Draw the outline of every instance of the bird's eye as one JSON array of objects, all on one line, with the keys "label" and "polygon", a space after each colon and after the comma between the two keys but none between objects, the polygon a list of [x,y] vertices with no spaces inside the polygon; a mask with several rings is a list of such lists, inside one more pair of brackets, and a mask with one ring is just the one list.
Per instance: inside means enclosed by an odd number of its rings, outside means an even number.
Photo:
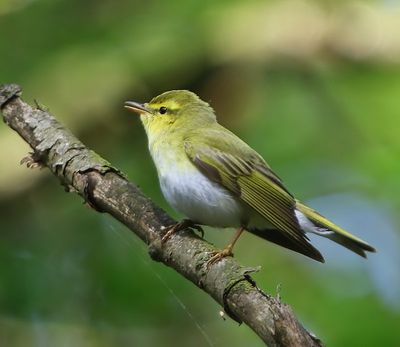
[{"label": "bird's eye", "polygon": [[167,112],[167,108],[163,106],[159,108],[159,113],[161,114],[165,114]]}]

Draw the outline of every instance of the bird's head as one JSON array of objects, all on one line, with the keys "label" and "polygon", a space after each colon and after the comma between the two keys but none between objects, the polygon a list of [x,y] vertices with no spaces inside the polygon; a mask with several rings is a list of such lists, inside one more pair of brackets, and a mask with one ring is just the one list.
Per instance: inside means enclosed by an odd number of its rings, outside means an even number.
[{"label": "bird's head", "polygon": [[200,127],[216,121],[216,118],[213,109],[205,102],[200,99],[195,93],[185,90],[171,90],[153,98],[150,102],[142,104],[136,102],[130,101],[125,102],[125,108],[140,115],[143,124],[148,134],[159,134],[173,131],[175,132],[179,130],[183,132],[191,130],[197,127]]}]

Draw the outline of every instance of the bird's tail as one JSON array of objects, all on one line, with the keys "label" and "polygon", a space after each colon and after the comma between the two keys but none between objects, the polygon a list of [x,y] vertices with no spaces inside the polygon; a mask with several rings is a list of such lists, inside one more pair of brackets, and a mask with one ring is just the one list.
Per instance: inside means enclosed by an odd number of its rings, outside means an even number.
[{"label": "bird's tail", "polygon": [[325,237],[347,248],[365,258],[366,258],[365,251],[372,252],[377,250],[364,241],[351,234],[333,223],[312,209],[298,201],[296,201],[296,215],[303,230],[309,232]]}]

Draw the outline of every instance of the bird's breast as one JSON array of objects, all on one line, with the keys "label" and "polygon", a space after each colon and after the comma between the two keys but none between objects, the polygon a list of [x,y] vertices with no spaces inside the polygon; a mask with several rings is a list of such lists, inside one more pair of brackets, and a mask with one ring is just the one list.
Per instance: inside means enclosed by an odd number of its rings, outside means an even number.
[{"label": "bird's breast", "polygon": [[208,225],[218,227],[237,227],[241,225],[243,210],[241,203],[227,190],[219,184],[210,180],[199,171],[192,163],[187,156],[183,149],[179,151],[166,150],[159,147],[149,147],[157,169],[161,187],[164,196],[171,206],[192,220],[200,224]]}]

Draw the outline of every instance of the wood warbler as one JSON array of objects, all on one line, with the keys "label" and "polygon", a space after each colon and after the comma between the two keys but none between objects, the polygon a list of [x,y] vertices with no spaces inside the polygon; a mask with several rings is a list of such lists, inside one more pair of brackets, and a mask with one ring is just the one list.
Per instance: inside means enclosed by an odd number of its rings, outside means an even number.
[{"label": "wood warbler", "polygon": [[226,248],[213,254],[209,261],[209,265],[226,256],[233,255],[232,250],[241,233],[246,230],[274,243],[305,255],[320,262],[324,262],[323,256],[309,241],[305,233],[312,233],[328,238],[362,256],[366,257],[365,251],[374,252],[374,248],[367,243],[339,227],[312,209],[295,199],[261,156],[238,137],[218,123],[213,109],[192,92],[184,90],[174,90],[163,93],[144,104],[127,101],[124,107],[139,114],[148,137],[149,149],[157,170],[162,192],[168,202],[177,210],[189,218],[172,227],[162,239],[167,240],[172,233],[189,226],[205,225],[224,228],[229,227],[238,228],[234,238]]}]

